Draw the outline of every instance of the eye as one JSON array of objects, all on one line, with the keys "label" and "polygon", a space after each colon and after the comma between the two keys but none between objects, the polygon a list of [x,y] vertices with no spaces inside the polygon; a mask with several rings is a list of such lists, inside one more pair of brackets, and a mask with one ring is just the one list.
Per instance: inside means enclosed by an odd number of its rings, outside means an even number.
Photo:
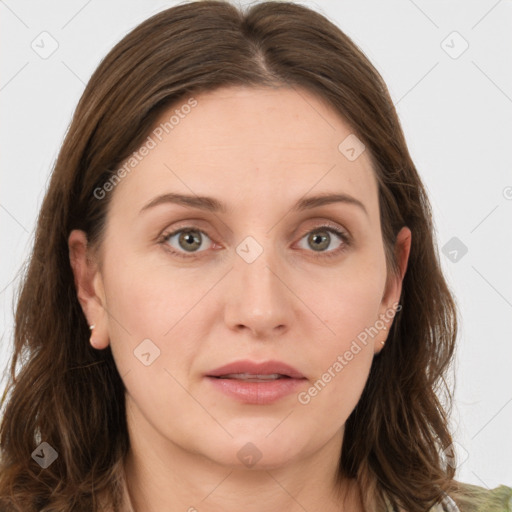
[{"label": "eye", "polygon": [[[327,257],[336,256],[347,248],[350,244],[349,236],[342,231],[332,226],[326,225],[324,226],[320,226],[308,232],[301,240],[305,239],[308,246],[313,248],[313,252],[320,253],[318,257]],[[326,250],[333,242],[332,233],[341,241],[331,250]]]},{"label": "eye", "polygon": [[[204,251],[199,249],[205,249],[208,244],[205,242],[205,238],[212,241],[205,232],[192,226],[188,226],[169,232],[165,232],[158,241],[166,250],[179,257],[188,258],[192,257],[196,254]],[[336,227],[329,225],[323,225],[309,231],[300,240],[307,238],[306,243],[313,248],[313,253],[317,253],[315,256],[320,258],[336,256],[345,250],[350,246],[351,242],[350,236]],[[337,245],[330,250],[326,250],[333,242],[332,234],[339,240]]]},{"label": "eye", "polygon": [[[186,253],[192,253],[203,252],[198,250],[199,248],[204,247],[204,237],[209,238],[204,231],[190,227],[182,228],[170,233],[164,233],[160,242],[168,247],[168,248],[172,253],[182,257],[188,257]],[[173,245],[173,242],[178,245]]]}]

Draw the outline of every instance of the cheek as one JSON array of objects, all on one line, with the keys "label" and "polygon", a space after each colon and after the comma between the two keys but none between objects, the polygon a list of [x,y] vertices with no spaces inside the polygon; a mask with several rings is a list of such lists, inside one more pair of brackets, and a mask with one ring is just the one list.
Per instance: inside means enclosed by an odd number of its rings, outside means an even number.
[{"label": "cheek", "polygon": [[314,385],[307,394],[317,402],[317,406],[333,407],[340,419],[345,419],[356,404],[365,385],[374,355],[374,338],[377,332],[376,325],[381,326],[378,315],[385,284],[385,274],[380,262],[375,260],[368,266],[348,266],[333,274],[320,293],[320,287],[316,292],[308,294],[308,300],[314,307],[323,323],[317,322],[320,327],[317,335],[313,337],[314,346],[311,352],[316,362]]},{"label": "cheek", "polygon": [[306,405],[310,404],[314,410],[330,411],[330,428],[334,430],[345,422],[357,404],[366,383],[374,355],[374,345],[371,327],[375,324],[379,302],[379,295],[372,289],[362,290],[360,286],[352,290],[347,286],[336,299],[336,304],[325,303],[324,308],[328,311],[324,312],[329,329],[323,329],[323,336],[316,336],[314,347],[306,347],[310,354],[310,361],[315,360],[315,371],[311,380],[311,385],[299,399],[300,403]]},{"label": "cheek", "polygon": [[177,266],[172,267],[165,257],[165,251],[159,247],[138,249],[136,240],[131,240],[126,233],[125,237],[119,236],[119,243],[112,244],[105,260],[105,285],[110,309],[113,315],[118,314],[118,319],[127,332],[134,332],[138,335],[160,338],[171,330],[187,313],[208,289],[209,279],[199,270],[195,273],[189,269],[181,269]]},{"label": "cheek", "polygon": [[[173,361],[179,360],[185,369],[193,357],[195,348],[194,333],[185,330],[194,314],[194,307],[212,284],[194,280],[200,284],[194,287],[190,287],[190,278],[183,284],[183,277],[176,272],[173,279],[165,277],[165,269],[159,269],[158,265],[152,265],[133,255],[121,259],[120,254],[111,253],[110,261],[105,261],[105,290],[107,299],[108,323],[110,342],[115,360],[121,375],[131,371],[145,380],[149,373],[154,375],[174,366]],[[145,361],[155,361],[146,367],[141,354],[149,354]]]},{"label": "cheek", "polygon": [[362,258],[360,262],[351,262],[345,266],[341,265],[339,269],[330,273],[328,279],[322,278],[322,285],[309,290],[306,295],[308,302],[313,305],[313,309],[322,321],[324,334],[322,342],[337,349],[342,349],[353,339],[366,329],[374,325],[377,320],[384,290],[386,277],[385,268],[380,260],[374,259],[363,265]]}]

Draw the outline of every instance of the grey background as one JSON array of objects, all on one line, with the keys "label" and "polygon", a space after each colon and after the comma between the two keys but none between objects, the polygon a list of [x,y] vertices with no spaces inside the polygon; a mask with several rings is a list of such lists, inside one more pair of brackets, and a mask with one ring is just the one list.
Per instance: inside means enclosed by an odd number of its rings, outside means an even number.
[{"label": "grey background", "polygon": [[[456,367],[456,390],[452,424],[459,460],[458,479],[486,487],[512,483],[512,379],[510,369],[512,358],[512,245],[511,241],[512,199],[511,146],[512,136],[512,1],[502,1],[319,0],[299,2],[317,9],[333,21],[360,46],[385,79],[397,108],[411,153],[431,197],[443,270],[456,298],[461,315]],[[90,0],[46,1],[0,0],[0,47],[2,52],[0,90],[2,121],[0,125],[1,162],[0,215],[1,242],[0,293],[1,314],[0,367],[5,369],[11,350],[13,324],[13,304],[20,266],[30,252],[36,218],[52,167],[78,99],[90,75],[112,46],[145,18],[178,2],[165,1]],[[53,54],[40,56],[59,44]]]}]

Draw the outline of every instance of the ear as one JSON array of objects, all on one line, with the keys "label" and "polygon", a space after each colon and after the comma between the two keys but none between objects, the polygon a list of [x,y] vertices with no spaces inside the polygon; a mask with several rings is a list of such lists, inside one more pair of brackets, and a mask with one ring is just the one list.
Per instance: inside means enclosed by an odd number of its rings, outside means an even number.
[{"label": "ear", "polygon": [[81,230],[74,230],[69,234],[68,243],[70,262],[74,276],[75,286],[77,293],[77,297],[86,318],[89,326],[94,325],[94,329],[91,332],[90,344],[97,349],[103,349],[107,347],[109,343],[108,334],[108,320],[105,307],[105,298],[102,279],[97,264],[91,256],[86,233]]},{"label": "ear", "polygon": [[407,268],[409,258],[412,236],[410,229],[405,226],[398,233],[394,248],[395,256],[399,269],[399,276],[391,274],[388,277],[384,293],[379,311],[379,320],[377,320],[381,328],[378,328],[378,333],[374,339],[374,352],[377,353],[382,349],[386,340],[394,318],[400,298],[402,288],[402,284]]}]

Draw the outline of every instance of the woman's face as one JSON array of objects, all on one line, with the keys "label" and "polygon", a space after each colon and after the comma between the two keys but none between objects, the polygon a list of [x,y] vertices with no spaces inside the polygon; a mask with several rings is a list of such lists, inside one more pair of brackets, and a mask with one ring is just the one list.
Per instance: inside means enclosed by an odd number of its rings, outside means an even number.
[{"label": "woman's face", "polygon": [[[118,370],[125,384],[130,431],[145,439],[162,453],[172,445],[224,465],[276,467],[326,449],[337,460],[345,423],[361,395],[374,356],[386,338],[400,294],[401,278],[388,282],[378,206],[378,190],[368,154],[347,125],[329,107],[303,89],[225,88],[186,99],[165,112],[136,158],[120,175],[120,183],[103,189],[112,195],[101,253],[101,265],[91,281],[96,297],[82,301],[89,322],[97,325],[94,332],[99,345],[110,342]],[[226,364],[242,361],[257,363],[280,362],[294,368],[303,378],[278,378],[261,375],[292,372],[280,367],[240,367],[219,371],[230,379],[207,376]],[[406,240],[399,259],[405,272],[410,232],[404,227],[398,241]],[[351,200],[321,202],[310,198],[335,194],[344,195]]]}]

